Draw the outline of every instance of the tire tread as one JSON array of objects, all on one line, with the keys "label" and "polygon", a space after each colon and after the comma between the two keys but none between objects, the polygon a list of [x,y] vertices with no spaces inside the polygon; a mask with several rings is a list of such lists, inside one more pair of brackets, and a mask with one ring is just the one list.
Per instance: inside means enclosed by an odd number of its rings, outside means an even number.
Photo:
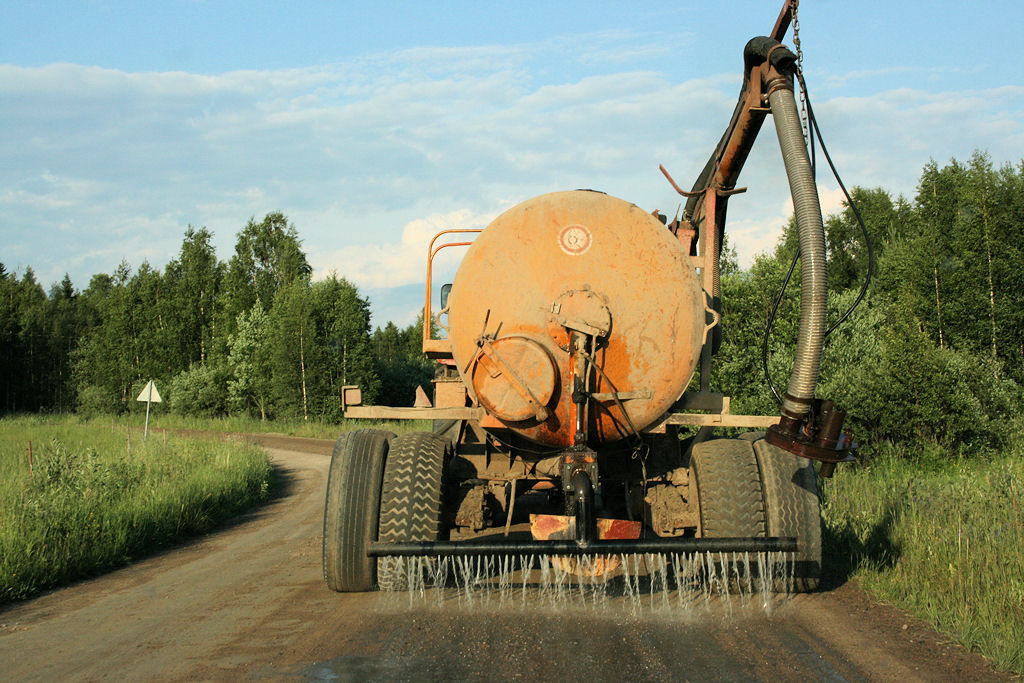
[{"label": "tire tread", "polygon": [[[391,444],[382,484],[378,540],[383,543],[430,541],[438,540],[441,533],[441,515],[444,466],[448,445],[447,440],[435,433],[419,432],[399,436]],[[399,590],[404,588],[404,577],[394,570],[389,558],[380,558],[377,563],[377,579],[380,590]]]},{"label": "tire tread", "polygon": [[765,518],[762,489],[757,461],[750,443],[744,440],[730,439],[716,439],[698,444],[694,447],[691,459],[691,465],[697,485],[702,534],[707,537],[764,537],[767,529]]},{"label": "tire tread", "polygon": [[799,546],[794,573],[794,589],[798,592],[809,592],[817,589],[821,575],[822,559],[822,537],[819,488],[816,473],[810,461],[776,447],[762,439],[754,442],[753,446],[762,475],[768,534],[772,536],[796,537]]}]

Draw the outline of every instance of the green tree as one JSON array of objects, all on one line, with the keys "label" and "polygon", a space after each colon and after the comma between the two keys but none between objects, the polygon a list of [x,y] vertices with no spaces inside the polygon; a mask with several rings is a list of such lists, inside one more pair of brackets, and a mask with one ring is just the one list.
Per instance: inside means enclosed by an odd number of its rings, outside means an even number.
[{"label": "green tree", "polygon": [[[925,165],[913,205],[882,190],[854,189],[853,194],[871,234],[877,259],[875,279],[867,300],[826,342],[817,395],[833,399],[850,413],[849,423],[863,443],[898,442],[910,452],[937,443],[945,452],[997,447],[1008,442],[1008,425],[1017,424],[1021,395],[1017,382],[1024,357],[1024,292],[1017,275],[1024,238],[1019,226],[1024,218],[1024,164],[993,170],[987,155],[976,153],[967,164]],[[769,309],[796,248],[795,227],[790,220],[774,252],[759,257],[748,271],[727,271],[723,276],[725,341],[716,360],[716,386],[732,396],[737,411],[774,412],[774,403],[762,380],[760,350]],[[865,266],[865,254],[852,210],[846,205],[840,213],[825,218],[829,273],[829,321],[848,308],[856,296]],[[782,302],[768,348],[768,364],[777,385],[783,385],[790,372],[799,298],[799,268]]]},{"label": "green tree", "polygon": [[68,274],[66,274],[60,284],[52,286],[49,297],[48,323],[51,352],[51,369],[50,392],[47,403],[51,407],[63,412],[71,410],[74,403],[74,387],[71,369],[71,358],[83,331],[83,324],[78,303],[79,295],[75,290]]},{"label": "green tree", "polygon": [[[131,380],[136,381],[170,377],[188,365],[176,352],[175,337],[177,332],[175,303],[177,304],[172,288],[167,287],[165,278],[145,260],[126,284],[125,300],[129,334],[128,341],[132,367]],[[128,407],[134,407],[133,395]]]},{"label": "green tree", "polygon": [[169,384],[168,401],[172,410],[178,414],[208,417],[222,416],[228,413],[229,387],[231,372],[226,364],[219,365],[211,364],[198,364],[174,376]]},{"label": "green tree", "polygon": [[214,339],[216,332],[217,307],[220,302],[220,290],[226,267],[218,261],[211,241],[213,235],[205,228],[197,230],[190,225],[186,230],[178,259],[170,262],[165,270],[165,276],[170,294],[166,301],[174,308],[173,325],[175,330],[174,339],[176,343],[175,365],[185,369],[194,363],[206,363],[214,347]]},{"label": "green tree", "polygon": [[0,341],[3,345],[0,387],[2,402],[0,409],[7,411],[37,410],[46,405],[50,387],[51,353],[47,323],[48,301],[31,268],[26,268],[20,280],[0,264]]},{"label": "green tree", "polygon": [[269,342],[270,322],[268,314],[258,305],[254,305],[250,310],[239,314],[236,324],[236,331],[229,339],[228,366],[231,372],[231,377],[227,383],[229,403],[232,409],[247,412],[255,408],[263,421],[267,418],[271,395],[271,371]]},{"label": "green tree", "polygon": [[983,448],[997,448],[1004,444],[1020,397],[1018,388],[1012,380],[993,380],[989,364],[961,351],[939,348],[913,316],[891,305],[875,306],[868,305],[859,310],[850,324],[836,332],[839,337],[829,345],[822,367],[822,379],[818,394],[834,399],[851,414],[849,426],[867,443],[890,442],[910,446],[911,451],[927,444],[938,444],[950,452]]},{"label": "green tree", "polygon": [[[767,324],[776,296],[780,292],[796,248],[795,227],[792,223],[785,231],[773,253],[759,255],[748,272],[738,270],[723,275],[722,345],[715,358],[712,375],[712,389],[733,396],[735,411],[769,415],[777,410],[777,405],[764,377],[762,350]],[[799,267],[797,267],[780,303],[768,342],[769,368],[777,389],[781,392],[788,378],[784,357],[791,352],[797,336],[799,304]]]},{"label": "green tree", "polygon": [[428,390],[435,371],[436,363],[426,358],[422,351],[422,314],[416,322],[404,329],[400,329],[391,321],[383,328],[377,328],[372,337],[374,353],[381,382],[379,402],[394,406],[410,406],[414,404],[416,388],[421,386]]},{"label": "green tree", "polygon": [[994,260],[993,274],[997,296],[995,315],[998,335],[1001,340],[999,357],[1001,363],[1018,384],[1024,384],[1024,289],[1020,276],[1020,265],[1024,260],[1024,231],[1020,230],[1024,222],[1024,160],[1015,167],[1007,164],[1000,168],[993,194],[996,209],[994,218],[992,235]]},{"label": "green tree", "polygon": [[224,340],[234,331],[234,324],[239,313],[250,310],[253,305],[258,303],[268,312],[279,290],[285,286],[310,277],[312,270],[303,251],[295,228],[281,212],[268,213],[259,224],[252,218],[238,235],[234,254],[228,265],[223,284],[226,296],[222,310],[219,337]]},{"label": "green tree", "polygon": [[122,262],[113,276],[101,275],[94,276],[89,287],[82,295],[83,312],[88,323],[85,338],[75,352],[72,364],[78,390],[93,386],[100,392],[116,397],[120,411],[135,408],[133,386],[141,380],[168,378],[180,370],[173,361],[172,340],[174,330],[169,325],[169,315],[162,314],[162,300],[165,294],[163,277],[145,261],[133,277],[128,262]]},{"label": "green tree", "polygon": [[0,402],[0,408],[5,411],[11,409],[16,389],[15,379],[19,357],[18,350],[16,345],[17,333],[14,276],[7,271],[3,263],[0,263]]},{"label": "green tree", "polygon": [[317,370],[318,394],[321,398],[318,410],[326,419],[339,419],[341,415],[341,388],[347,385],[359,385],[363,391],[364,401],[372,404],[380,393],[380,383],[371,345],[370,332],[370,301],[359,294],[358,289],[347,280],[332,273],[327,278],[313,283],[311,291],[318,342]]},{"label": "green tree", "polygon": [[1020,231],[1022,174],[1011,165],[995,171],[986,154],[975,153],[967,165],[954,160],[942,168],[932,161],[923,169],[906,238],[896,245],[897,257],[879,267],[879,293],[910,304],[910,310],[941,348],[951,348],[974,354],[987,353],[994,377],[1005,367],[1013,377],[1024,379],[1022,292],[1017,272],[1024,245],[1024,234]]},{"label": "green tree", "polygon": [[273,398],[275,409],[278,413],[291,417],[300,416],[306,421],[309,416],[312,370],[317,364],[316,358],[320,351],[312,314],[312,305],[309,282],[305,280],[299,280],[279,288],[270,313],[271,321],[271,367]]},{"label": "green tree", "polygon": [[36,280],[33,270],[29,267],[25,271],[15,290],[17,335],[16,339],[17,357],[13,368],[17,390],[13,397],[11,409],[35,411],[48,405],[51,368],[51,347],[48,326],[48,301],[44,290]]},{"label": "green tree", "polygon": [[93,276],[88,287],[81,294],[79,300],[84,330],[83,338],[72,354],[71,364],[77,396],[76,405],[92,412],[111,410],[122,404],[121,400],[122,369],[126,361],[121,355],[122,347],[118,342],[117,335],[123,331],[120,318],[114,315],[123,291],[123,278],[127,277],[127,265],[123,263],[114,276],[102,273]]},{"label": "green tree", "polygon": [[[824,224],[826,236],[828,281],[829,289],[838,291],[860,287],[868,269],[867,249],[862,230],[855,214],[848,202],[844,201],[842,211],[827,217]],[[894,202],[890,194],[881,188],[867,189],[856,187],[851,192],[851,196],[863,220],[873,246],[875,258],[881,258],[889,246],[905,239],[911,222],[911,205],[901,197]]]}]

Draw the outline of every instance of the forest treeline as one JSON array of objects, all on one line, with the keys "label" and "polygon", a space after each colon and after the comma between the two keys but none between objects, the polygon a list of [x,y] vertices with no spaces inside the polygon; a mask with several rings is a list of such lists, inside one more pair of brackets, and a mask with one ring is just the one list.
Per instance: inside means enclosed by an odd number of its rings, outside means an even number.
[{"label": "forest treeline", "polygon": [[75,411],[90,414],[122,412],[138,408],[135,399],[147,381],[153,378],[174,412],[205,416],[245,413],[262,418],[302,418],[335,421],[342,417],[341,386],[361,385],[365,401],[384,399],[397,405],[411,405],[417,385],[429,383],[434,371],[420,350],[420,322],[401,330],[392,322],[371,332],[369,302],[353,284],[335,274],[315,282],[295,227],[280,213],[270,213],[261,221],[252,220],[238,233],[234,254],[227,263],[217,260],[208,229],[187,228],[179,255],[160,271],[144,261],[134,273],[125,261],[111,274],[94,274],[85,290],[77,290],[67,275],[46,294],[29,267],[19,278],[0,265],[0,343],[3,371],[0,383],[0,407],[4,412]]},{"label": "forest treeline", "polygon": [[[416,386],[429,384],[433,368],[420,351],[421,321],[402,330],[391,323],[371,331],[369,301],[338,274],[314,282],[295,227],[279,212],[251,220],[238,235],[234,253],[227,263],[217,260],[207,229],[187,229],[179,255],[160,271],[145,262],[135,271],[125,262],[112,274],[96,274],[82,291],[67,278],[45,291],[29,268],[19,276],[0,267],[1,410],[8,412],[49,411],[116,412],[135,409],[134,398],[148,379],[155,379],[175,411],[205,415],[247,413],[256,417],[339,419],[341,385],[359,384],[368,402],[409,406]],[[875,275],[865,301],[828,338],[818,393],[849,411],[848,423],[863,444],[912,443],[952,450],[997,447],[1018,431],[1024,375],[1024,279],[1019,275],[1024,237],[1024,163],[995,168],[987,154],[977,152],[967,161],[925,165],[914,198],[894,197],[884,189],[855,189],[852,194],[874,243]],[[740,270],[728,252],[723,265],[723,343],[715,363],[713,388],[733,396],[733,412],[772,413],[778,409],[762,372],[762,343],[767,318],[798,246],[792,221],[773,251],[758,256],[750,269]],[[854,302],[867,268],[867,254],[853,210],[847,207],[826,219],[830,323]],[[799,267],[780,304],[767,350],[769,373],[781,393],[788,379],[798,318]]]}]

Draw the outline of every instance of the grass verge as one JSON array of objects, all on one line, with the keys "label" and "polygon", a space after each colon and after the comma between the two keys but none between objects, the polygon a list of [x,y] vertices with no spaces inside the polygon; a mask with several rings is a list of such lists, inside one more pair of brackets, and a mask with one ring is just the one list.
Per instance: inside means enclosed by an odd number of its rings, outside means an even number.
[{"label": "grass verge", "polygon": [[[267,497],[273,474],[267,457],[260,448],[237,442],[171,437],[142,441],[141,436],[105,426],[79,424],[72,418],[21,417],[0,419],[0,603],[21,598],[130,561],[187,536],[205,532]],[[28,443],[32,446],[32,465],[28,459]]]},{"label": "grass verge", "polygon": [[890,455],[880,456],[862,467],[843,469],[827,485],[823,510],[826,527],[826,553],[840,580],[852,576],[871,594],[928,621],[969,648],[982,652],[996,667],[1024,675],[1024,513],[1021,500],[1024,495],[1024,461],[1016,454],[990,458],[965,459],[925,464]]}]

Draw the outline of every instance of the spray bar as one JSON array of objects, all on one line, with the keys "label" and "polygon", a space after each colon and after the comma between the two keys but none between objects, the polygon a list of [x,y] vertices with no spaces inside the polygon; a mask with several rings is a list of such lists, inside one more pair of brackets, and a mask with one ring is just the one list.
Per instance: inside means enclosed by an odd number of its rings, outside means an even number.
[{"label": "spray bar", "polygon": [[533,554],[586,556],[603,555],[657,553],[673,553],[684,554],[726,552],[797,552],[797,538],[784,537],[692,538],[694,537],[651,540],[615,540],[593,541],[583,548],[574,541],[495,541],[371,543],[366,554],[371,557],[390,556],[426,556],[435,557],[448,555],[467,556],[500,555],[526,555]]}]

